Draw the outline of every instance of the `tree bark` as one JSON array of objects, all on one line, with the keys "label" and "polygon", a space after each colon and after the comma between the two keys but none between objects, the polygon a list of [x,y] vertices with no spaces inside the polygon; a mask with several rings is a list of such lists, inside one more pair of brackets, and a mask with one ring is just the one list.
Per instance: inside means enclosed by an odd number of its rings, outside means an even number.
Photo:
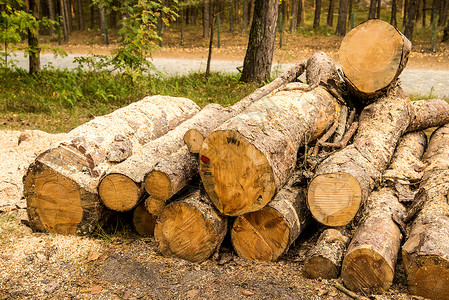
[{"label": "tree bark", "polygon": [[243,71],[240,80],[246,82],[262,82],[269,79],[271,75],[271,70],[273,55],[275,38],[276,24],[278,13],[278,2],[275,0],[256,0],[255,4],[253,20],[249,37],[248,45],[244,61]]},{"label": "tree bark", "polygon": [[402,238],[401,229],[396,222],[404,223],[406,208],[399,200],[399,195],[403,189],[408,188],[412,182],[420,181],[423,173],[418,170],[424,166],[421,160],[427,143],[427,136],[421,131],[416,131],[403,136],[398,145],[389,168],[384,174],[385,183],[383,187],[373,192],[368,198],[362,213],[363,219],[352,239],[343,262],[341,276],[346,286],[353,291],[361,291],[371,294],[378,294],[389,289],[393,281],[396,262]]},{"label": "tree bark", "polygon": [[78,14],[79,30],[81,31],[85,29],[84,22],[84,17],[82,4],[82,0],[78,0],[77,2],[78,6]]},{"label": "tree bark", "polygon": [[416,15],[418,8],[418,0],[410,0],[409,3],[407,13],[406,25],[405,26],[404,35],[411,41],[413,40],[413,36],[415,21]]},{"label": "tree bark", "polygon": [[298,13],[298,22],[300,26],[304,26],[305,24],[305,0],[299,0]]},{"label": "tree bark", "polygon": [[336,30],[336,35],[341,36],[345,36],[346,32],[346,22],[347,18],[349,1],[347,0],[340,0],[339,12]]},{"label": "tree bark", "polygon": [[290,20],[290,31],[292,34],[296,34],[297,27],[298,23],[298,9],[300,0],[292,0],[292,5],[291,10],[292,12]]},{"label": "tree bark", "polygon": [[146,175],[153,170],[156,165],[180,149],[184,146],[183,137],[186,131],[203,123],[205,119],[213,118],[217,111],[217,107],[222,108],[217,104],[209,104],[197,114],[166,134],[146,144],[138,151],[134,152],[127,160],[108,169],[102,178],[98,187],[98,192],[102,201],[108,208],[118,211],[127,211],[133,209],[138,203],[144,192],[144,188],[143,184]]},{"label": "tree bark", "polygon": [[392,0],[392,7],[391,11],[390,24],[395,27],[397,27],[398,26],[397,21],[397,0]]},{"label": "tree bark", "polygon": [[104,7],[100,7],[99,10],[99,17],[100,33],[101,35],[105,35],[106,31],[105,14],[106,12]]},{"label": "tree bark", "polygon": [[377,2],[377,0],[370,0],[369,12],[368,19],[368,20],[373,19],[375,18]]},{"label": "tree bark", "polygon": [[[329,0],[329,5],[327,17],[327,26],[332,27],[333,27],[333,18],[334,8],[335,0]],[[341,7],[341,4],[340,5]]]},{"label": "tree bark", "polygon": [[376,9],[376,18],[379,19],[380,19],[381,5],[381,0],[377,0]]},{"label": "tree bark", "polygon": [[69,30],[68,21],[67,10],[66,8],[67,4],[65,0],[59,0],[60,6],[60,13],[63,31],[63,36],[65,44],[66,43],[68,42]]},{"label": "tree bark", "polygon": [[406,241],[402,248],[402,256],[407,278],[407,284],[410,293],[433,299],[446,299],[449,292],[449,282],[448,278],[449,270],[449,242],[447,236],[449,229],[449,208],[447,196],[449,191],[449,163],[449,126],[445,125],[434,132],[431,137],[427,150],[424,157],[424,161],[427,165],[423,172],[423,178],[414,205],[421,204],[420,209],[412,225]]},{"label": "tree bark", "polygon": [[72,130],[68,135],[71,140],[55,148],[50,149],[38,156],[24,177],[24,195],[26,199],[31,227],[35,230],[49,232],[70,234],[79,233],[84,234],[91,233],[100,222],[106,210],[100,202],[96,188],[103,173],[111,165],[110,160],[118,157],[124,152],[129,154],[133,151],[137,151],[143,144],[164,134],[197,112],[199,108],[195,103],[188,99],[163,96],[152,96],[132,104],[105,116],[99,117]]},{"label": "tree bark", "polygon": [[[47,0],[47,4],[49,13],[49,18],[50,20],[55,21],[56,19],[55,12],[54,1],[52,0]],[[55,30],[53,26],[52,25],[49,29],[49,32],[51,36],[55,34]],[[59,23],[59,20],[58,21]]]},{"label": "tree bark", "polygon": [[[40,70],[40,52],[41,50],[39,46],[38,35],[39,28],[35,28],[36,33],[29,29],[28,30],[28,44],[29,48],[28,52],[29,58],[29,74],[37,74]],[[29,0],[29,11],[32,15],[37,21],[39,20],[40,0]]]},{"label": "tree bark", "polygon": [[338,118],[340,107],[336,99],[323,88],[319,86],[308,93],[300,90],[288,91],[282,91],[254,103],[242,114],[227,121],[207,137],[200,152],[200,174],[205,188],[218,210],[227,215],[235,216],[261,209],[286,182],[292,173],[296,160],[296,154],[299,147],[317,138]]},{"label": "tree bark", "polygon": [[449,43],[449,20],[446,26],[443,31],[443,35],[442,40],[443,43]]},{"label": "tree bark", "polygon": [[305,187],[298,186],[298,182],[299,176],[295,173],[289,181],[264,208],[255,212],[248,213],[237,217],[233,224],[231,232],[231,238],[234,249],[240,257],[253,260],[270,261],[275,261],[283,254],[287,252],[290,246],[304,229],[310,221],[310,214],[306,206],[306,191]]},{"label": "tree bark", "polygon": [[154,235],[157,243],[159,252],[166,256],[172,256],[194,262],[201,262],[209,258],[214,252],[218,250],[224,238],[227,231],[227,219],[216,212],[206,194],[196,191],[181,200],[170,204],[161,212],[156,223]]},{"label": "tree bark", "polygon": [[307,259],[304,263],[304,275],[309,278],[314,279],[322,278],[323,279],[331,279],[339,277],[343,257],[349,241],[350,240],[347,236],[346,229],[342,228],[338,229],[331,228],[325,230],[320,236],[316,244],[307,255]]},{"label": "tree bark", "polygon": [[[363,102],[369,103],[376,100],[369,100],[378,97],[397,83],[395,82],[406,65],[411,48],[411,42],[395,28],[384,21],[375,19],[376,20],[369,20],[357,26],[346,35],[340,46],[339,55],[345,80],[351,93],[359,98]],[[385,43],[386,39],[390,42]]]},{"label": "tree bark", "polygon": [[314,17],[313,28],[315,29],[319,27],[320,25],[320,19],[321,7],[322,1],[320,0],[314,0],[315,2],[315,10]]}]

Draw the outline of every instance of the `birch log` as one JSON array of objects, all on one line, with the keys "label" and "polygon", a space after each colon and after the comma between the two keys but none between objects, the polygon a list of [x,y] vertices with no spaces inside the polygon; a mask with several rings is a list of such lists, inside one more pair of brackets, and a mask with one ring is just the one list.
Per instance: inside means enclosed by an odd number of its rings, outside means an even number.
[{"label": "birch log", "polygon": [[80,126],[68,133],[72,140],[61,144],[57,147],[50,149],[39,155],[29,168],[24,178],[24,195],[27,201],[29,219],[32,229],[40,231],[70,234],[77,233],[84,234],[92,232],[104,219],[106,211],[100,203],[96,188],[99,182],[100,177],[111,164],[124,159],[133,152],[137,151],[145,143],[164,134],[199,111],[199,107],[193,102],[185,98],[179,98],[164,96],[147,97],[140,101],[118,110],[108,115],[96,118],[91,121]]},{"label": "birch log", "polygon": [[233,224],[231,232],[231,238],[234,249],[240,257],[253,260],[270,261],[275,261],[283,254],[288,251],[290,246],[304,229],[310,221],[310,214],[306,206],[306,189],[298,185],[298,177],[295,173],[289,181],[264,208],[255,212],[248,213],[237,217]]},{"label": "birch log", "polygon": [[219,211],[226,215],[235,216],[258,210],[265,206],[279,189],[285,184],[292,173],[295,166],[298,148],[315,139],[319,136],[338,118],[340,106],[335,98],[321,86],[309,92],[304,92],[299,90],[287,91],[282,91],[258,101],[252,105],[243,113],[227,121],[208,136],[203,144],[200,154],[200,173],[204,186],[212,201]]},{"label": "birch log", "polygon": [[155,239],[158,244],[158,250],[165,256],[171,256],[195,262],[202,262],[211,256],[220,246],[227,231],[227,219],[216,211],[208,197],[204,192],[197,191],[190,194],[183,199],[172,203],[166,206],[158,217],[155,228]]},{"label": "birch log", "polygon": [[407,283],[410,293],[433,299],[447,299],[449,292],[449,235],[449,207],[448,203],[449,181],[449,124],[436,130],[432,135],[426,152],[424,156],[424,161],[427,165],[423,172],[423,178],[414,204],[419,206],[418,212],[414,221],[411,226],[410,232],[405,243],[402,248],[402,256],[407,278]]}]

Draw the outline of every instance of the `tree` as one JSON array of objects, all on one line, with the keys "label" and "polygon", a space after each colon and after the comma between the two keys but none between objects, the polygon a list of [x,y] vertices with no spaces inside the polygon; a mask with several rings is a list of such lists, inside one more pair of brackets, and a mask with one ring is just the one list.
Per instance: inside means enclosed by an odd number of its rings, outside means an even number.
[{"label": "tree", "polygon": [[449,43],[449,20],[445,28],[444,29],[443,33],[442,42],[447,43]]},{"label": "tree", "polygon": [[396,17],[397,13],[397,0],[392,0],[392,6],[391,13],[390,24],[395,27],[397,27],[397,21]]},{"label": "tree", "polygon": [[315,9],[314,20],[313,27],[314,29],[319,27],[320,23],[320,19],[321,7],[322,0],[315,0]]},{"label": "tree", "polygon": [[333,17],[335,0],[329,0],[329,6],[327,18],[327,26],[332,27],[333,27]]},{"label": "tree", "polygon": [[348,0],[340,0],[339,12],[338,17],[336,32],[336,35],[340,36],[344,36],[346,33],[346,24],[347,16],[348,12],[349,2]]},{"label": "tree", "polygon": [[253,18],[249,38],[242,74],[240,80],[246,82],[262,82],[270,78],[274,47],[277,20],[278,16],[278,0],[256,0],[255,2]]},{"label": "tree", "polygon": [[293,35],[294,34],[296,33],[298,17],[298,8],[300,0],[292,0],[291,4],[293,5],[291,7],[292,11],[290,21],[290,31]]},{"label": "tree", "polygon": [[404,34],[411,42],[413,37],[415,19],[418,7],[418,0],[410,0],[409,3],[408,7],[406,23],[405,27]]},{"label": "tree", "polygon": [[376,14],[377,0],[370,0],[369,12],[368,19],[374,19]]},{"label": "tree", "polygon": [[[40,65],[40,52],[41,50],[39,46],[38,37],[38,28],[28,28],[28,42],[29,50],[28,48],[29,62],[29,73],[34,74],[40,71],[41,66]],[[39,17],[39,0],[28,0],[29,5],[29,9],[28,13],[30,13],[33,18],[37,21]]]}]

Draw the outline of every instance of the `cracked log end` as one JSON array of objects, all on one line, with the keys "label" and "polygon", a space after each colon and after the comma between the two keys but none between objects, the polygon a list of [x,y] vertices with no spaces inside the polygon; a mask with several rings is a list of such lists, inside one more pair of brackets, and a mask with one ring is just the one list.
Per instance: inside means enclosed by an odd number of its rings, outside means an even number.
[{"label": "cracked log end", "polygon": [[216,131],[209,135],[204,142],[200,154],[200,174],[205,188],[211,200],[219,211],[225,215],[236,216],[261,209],[269,202],[275,193],[276,186],[272,169],[265,155],[249,142],[240,134],[232,130]]},{"label": "cracked log end", "polygon": [[103,178],[100,183],[98,189],[99,195],[102,202],[105,206],[112,210],[117,211],[128,211],[134,208],[139,202],[142,193],[140,188],[135,182],[125,175],[112,173]]},{"label": "cracked log end", "polygon": [[348,224],[354,218],[358,211],[361,204],[361,197],[362,193],[360,185],[354,177],[346,173],[320,174],[312,180],[309,186],[307,202],[313,217],[319,222],[328,226],[342,226]]},{"label": "cracked log end", "polygon": [[345,258],[343,262],[341,276],[346,286],[353,291],[359,291],[361,290],[367,293],[380,293],[388,289],[391,285],[394,275],[394,271],[384,257],[374,250],[369,247],[361,247],[349,253]]},{"label": "cracked log end", "polygon": [[240,257],[253,260],[268,261],[276,261],[285,251],[289,245],[289,237],[290,229],[284,217],[276,210],[270,207],[265,207],[259,211],[248,213],[238,217],[234,222],[231,234],[232,243],[235,250]]},{"label": "cracked log end", "polygon": [[304,274],[307,278],[311,278],[316,279],[316,278],[329,279],[338,278],[339,274],[339,270],[335,264],[330,260],[326,257],[317,255],[307,260],[307,264],[304,265]]},{"label": "cracked log end", "polygon": [[171,181],[168,175],[162,172],[155,170],[153,170],[146,176],[144,181],[145,189],[149,195],[155,198],[162,200],[167,200],[174,194]]},{"label": "cracked log end", "polygon": [[201,148],[204,141],[204,137],[202,133],[197,129],[190,129],[185,133],[184,137],[184,141],[187,146],[189,151],[192,153],[199,153]]}]

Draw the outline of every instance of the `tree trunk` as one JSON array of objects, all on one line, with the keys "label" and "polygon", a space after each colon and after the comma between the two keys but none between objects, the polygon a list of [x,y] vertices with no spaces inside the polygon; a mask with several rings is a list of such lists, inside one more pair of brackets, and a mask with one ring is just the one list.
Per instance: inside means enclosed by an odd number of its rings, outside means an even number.
[{"label": "tree trunk", "polygon": [[402,236],[400,228],[396,222],[404,223],[406,208],[399,200],[399,195],[403,189],[410,187],[411,183],[421,181],[422,173],[417,170],[423,167],[421,159],[427,143],[427,137],[421,130],[404,135],[398,145],[389,168],[384,174],[385,186],[374,192],[368,198],[363,211],[363,220],[356,231],[347,251],[343,262],[341,276],[346,286],[353,291],[362,291],[369,294],[378,294],[389,289],[393,281],[396,261],[400,247]]},{"label": "tree trunk", "polygon": [[[360,117],[359,128],[353,144],[338,152],[333,154],[320,164],[316,172],[316,176],[309,185],[308,198],[308,204],[315,219],[328,226],[341,226],[347,224],[354,218],[361,205],[381,179],[381,172],[386,168],[398,140],[402,133],[438,126],[449,122],[449,105],[442,100],[423,100],[415,102],[411,105],[407,97],[399,87],[399,90],[381,98],[364,109]],[[439,118],[432,119],[435,114]],[[382,127],[382,133],[377,129]]]},{"label": "tree trunk", "polygon": [[443,35],[442,40],[443,43],[449,43],[449,20],[446,26],[443,31]]},{"label": "tree trunk", "polygon": [[448,21],[449,9],[449,1],[447,0],[441,0],[441,6],[440,15],[438,23],[438,26],[442,27]]},{"label": "tree trunk", "polygon": [[216,212],[206,194],[196,191],[179,201],[170,204],[161,212],[156,223],[154,235],[157,243],[159,252],[166,256],[172,256],[194,262],[201,262],[209,258],[214,252],[218,250],[224,238],[227,231],[227,219]]},{"label": "tree trunk", "polygon": [[315,2],[315,8],[314,19],[313,28],[315,29],[319,27],[320,25],[320,18],[321,8],[322,0],[314,0]]},{"label": "tree trunk", "polygon": [[242,33],[244,34],[248,33],[249,24],[250,20],[250,11],[249,13],[250,7],[250,0],[243,0],[243,4],[242,19]]},{"label": "tree trunk", "polygon": [[397,0],[392,0],[392,7],[391,11],[390,24],[395,27],[397,27],[398,26],[397,21],[397,17],[396,19],[397,13]]},{"label": "tree trunk", "polygon": [[290,20],[290,31],[292,34],[296,34],[297,27],[298,23],[298,8],[300,0],[292,0],[292,6],[291,8],[292,12]]},{"label": "tree trunk", "polygon": [[125,161],[110,168],[105,174],[101,180],[98,189],[101,200],[108,208],[118,211],[127,211],[132,209],[137,206],[144,191],[144,182],[145,176],[153,170],[156,165],[180,149],[184,146],[183,137],[188,129],[198,126],[208,119],[213,118],[216,113],[218,104],[209,104],[197,114],[163,136],[144,145],[140,150],[135,152]]},{"label": "tree trunk", "polygon": [[[341,64],[345,80],[351,93],[355,95],[363,101],[369,103],[371,98],[376,98],[385,93],[389,89],[396,84],[396,80],[406,65],[411,48],[411,42],[405,37],[395,28],[384,21],[375,19],[376,20],[369,20],[357,26],[346,35],[341,44],[339,54]],[[388,39],[389,43],[385,43]]]},{"label": "tree trunk", "polygon": [[[38,32],[39,30],[38,26],[33,31],[28,28],[28,46],[29,48],[28,52],[29,58],[29,74],[37,74],[40,70],[40,50],[38,38]],[[29,11],[32,15],[37,21],[39,20],[40,0],[29,0]]]},{"label": "tree trunk", "polygon": [[[53,21],[55,21],[56,20],[55,13],[54,1],[52,0],[47,0],[47,4],[49,13],[49,19]],[[49,29],[49,32],[51,36],[55,34],[55,30],[53,26],[52,25]],[[58,21],[59,23],[59,20]]]},{"label": "tree trunk", "polygon": [[210,15],[210,0],[205,0],[203,6],[203,38],[207,38],[209,37],[210,21],[209,19]]},{"label": "tree trunk", "polygon": [[339,13],[338,18],[336,31],[336,35],[341,36],[345,36],[346,32],[346,24],[348,9],[349,1],[347,0],[340,0]]},{"label": "tree trunk", "polygon": [[283,254],[287,252],[290,246],[304,229],[310,221],[310,214],[306,206],[306,189],[297,185],[300,176],[295,173],[289,181],[264,208],[255,212],[248,213],[237,217],[233,224],[231,232],[232,243],[235,250],[240,257],[253,260],[270,261],[275,261]]},{"label": "tree trunk", "polygon": [[423,0],[422,5],[422,27],[425,28],[426,26],[427,10],[427,5],[426,0]]},{"label": "tree trunk", "polygon": [[380,19],[381,5],[381,0],[377,0],[376,9],[376,18],[379,19]]},{"label": "tree trunk", "polygon": [[404,34],[411,42],[413,39],[414,25],[417,11],[418,7],[418,0],[410,0],[409,3],[407,13],[406,25],[405,26]]},{"label": "tree trunk", "polygon": [[99,10],[99,17],[100,33],[101,35],[105,35],[106,31],[105,14],[105,9],[104,7],[100,7]]},{"label": "tree trunk", "polygon": [[325,230],[320,236],[316,244],[307,255],[307,259],[304,263],[304,275],[309,278],[314,279],[322,278],[323,279],[328,279],[339,278],[340,270],[343,258],[349,239],[345,229],[337,229],[331,228]]},{"label": "tree trunk", "polygon": [[180,123],[194,114],[200,109],[195,103],[188,99],[163,96],[155,96],[146,98],[105,116],[99,117],[72,130],[69,134],[71,141],[67,143],[62,143],[59,147],[50,149],[39,156],[30,167],[24,178],[24,195],[27,200],[28,211],[30,218],[30,225],[35,230],[67,234],[80,233],[84,234],[92,232],[100,221],[105,209],[100,203],[96,188],[103,173],[111,164],[111,160],[116,160],[119,156],[123,159],[133,151],[137,151],[145,143],[162,135],[175,128]]},{"label": "tree trunk", "polygon": [[232,33],[234,30],[234,1],[232,0],[229,3],[229,31]]},{"label": "tree trunk", "polygon": [[240,80],[246,82],[262,82],[267,80],[270,78],[274,47],[276,27],[276,23],[278,14],[278,2],[275,0],[270,0],[264,1],[260,0],[256,0],[255,4],[253,20],[249,37],[248,45],[244,61],[243,71]]},{"label": "tree trunk", "polygon": [[62,23],[63,33],[64,42],[67,43],[68,41],[69,30],[68,21],[67,10],[66,8],[67,4],[65,0],[59,0],[60,6],[60,15],[62,19]]},{"label": "tree trunk", "polygon": [[300,26],[304,26],[305,24],[305,0],[299,0],[298,13],[298,22]]},{"label": "tree trunk", "polygon": [[369,12],[368,19],[369,21],[369,19],[373,19],[375,18],[376,12],[377,0],[370,0]]},{"label": "tree trunk", "polygon": [[157,215],[156,216],[151,214],[146,210],[145,205],[145,201],[142,201],[140,205],[136,207],[133,213],[133,226],[137,232],[139,234],[143,236],[149,236],[154,234],[154,228],[156,223]]},{"label": "tree trunk", "polygon": [[218,210],[227,215],[236,216],[261,209],[286,182],[293,170],[296,160],[296,153],[299,147],[317,138],[338,118],[339,106],[337,100],[322,87],[318,87],[307,93],[300,90],[278,92],[272,96],[264,98],[248,107],[244,113],[227,121],[207,137],[200,152],[200,174],[205,188]]},{"label": "tree trunk", "polygon": [[433,299],[446,299],[449,292],[449,280],[447,274],[449,274],[449,242],[446,235],[449,230],[449,208],[447,196],[449,191],[447,183],[449,179],[449,126],[445,125],[436,130],[432,135],[423,160],[427,165],[423,172],[423,179],[420,185],[420,190],[413,205],[419,205],[420,209],[412,225],[406,241],[402,248],[402,256],[407,278],[407,284],[410,293]]},{"label": "tree trunk", "polygon": [[[335,0],[329,0],[329,5],[327,17],[327,26],[332,27],[333,27],[333,20],[334,6]],[[341,4],[340,5],[341,7]]]},{"label": "tree trunk", "polygon": [[96,10],[94,5],[92,4],[90,7],[90,29],[94,29],[95,25],[95,10]]},{"label": "tree trunk", "polygon": [[79,29],[80,31],[85,29],[84,22],[84,17],[82,4],[82,0],[79,0],[77,1],[78,5],[78,15]]}]

